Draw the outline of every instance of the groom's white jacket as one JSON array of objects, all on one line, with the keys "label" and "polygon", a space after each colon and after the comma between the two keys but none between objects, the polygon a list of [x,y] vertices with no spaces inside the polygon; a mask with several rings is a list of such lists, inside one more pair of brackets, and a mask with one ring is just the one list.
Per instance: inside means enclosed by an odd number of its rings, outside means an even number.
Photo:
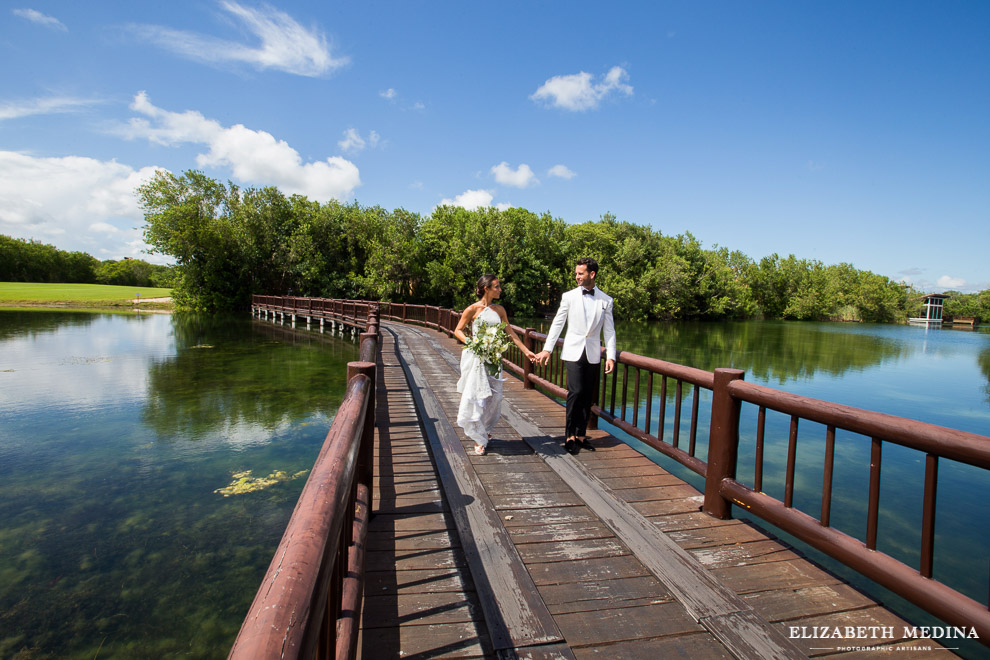
[{"label": "groom's white jacket", "polygon": [[581,351],[585,352],[589,363],[596,364],[601,361],[601,336],[604,332],[607,359],[616,360],[616,342],[613,315],[613,299],[598,289],[594,288],[594,312],[589,325],[586,319],[582,290],[582,286],[563,293],[560,305],[551,325],[544,348],[551,354],[566,323],[567,328],[560,359],[567,361],[576,361],[580,359]]}]

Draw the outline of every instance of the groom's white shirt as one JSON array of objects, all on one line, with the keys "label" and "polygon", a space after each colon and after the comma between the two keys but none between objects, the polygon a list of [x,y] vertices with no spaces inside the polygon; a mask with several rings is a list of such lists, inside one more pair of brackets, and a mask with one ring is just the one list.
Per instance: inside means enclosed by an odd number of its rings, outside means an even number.
[{"label": "groom's white shirt", "polygon": [[598,364],[601,359],[601,336],[604,332],[607,359],[616,360],[616,343],[613,316],[613,299],[595,287],[590,324],[585,312],[584,295],[580,286],[563,294],[560,305],[551,325],[544,348],[548,352],[552,353],[566,323],[567,328],[561,353],[561,359],[567,361],[578,361],[583,349],[590,364]]}]

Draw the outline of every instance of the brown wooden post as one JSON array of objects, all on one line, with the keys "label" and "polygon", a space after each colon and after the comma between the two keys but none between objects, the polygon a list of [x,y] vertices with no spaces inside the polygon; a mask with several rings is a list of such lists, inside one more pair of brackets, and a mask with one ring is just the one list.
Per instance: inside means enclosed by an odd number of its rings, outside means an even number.
[{"label": "brown wooden post", "polygon": [[743,379],[745,373],[739,369],[723,369],[714,370],[714,381],[705,489],[703,511],[719,519],[727,519],[731,517],[731,502],[720,496],[720,488],[723,478],[735,478],[739,436],[738,429],[741,403],[732,398],[728,391],[728,385],[733,381]]},{"label": "brown wooden post", "polygon": [[[533,363],[523,356],[523,377],[524,389],[535,389],[534,383],[530,380],[530,376],[533,372]],[[533,334],[537,331],[533,328],[526,328],[523,337],[524,345],[531,351],[536,352],[534,348],[534,341]]]},{"label": "brown wooden post", "polygon": [[[374,359],[367,361],[351,362],[347,364],[347,381],[360,374],[366,375],[371,381],[370,394],[358,457],[357,474],[356,483],[366,484],[368,491],[368,502],[370,515],[373,500],[374,458],[374,440],[376,401],[376,361]],[[366,342],[370,347],[372,356],[377,349],[377,341],[373,335],[367,337],[362,333],[361,357],[364,358]]]}]

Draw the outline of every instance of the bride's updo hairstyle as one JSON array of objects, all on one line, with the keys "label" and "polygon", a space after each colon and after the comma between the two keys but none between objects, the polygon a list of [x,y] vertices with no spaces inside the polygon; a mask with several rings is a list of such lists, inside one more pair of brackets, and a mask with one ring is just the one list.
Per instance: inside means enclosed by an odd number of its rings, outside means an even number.
[{"label": "bride's updo hairstyle", "polygon": [[483,299],[486,289],[490,287],[494,281],[498,279],[496,275],[492,274],[485,274],[477,281],[476,288],[476,292],[478,299]]}]

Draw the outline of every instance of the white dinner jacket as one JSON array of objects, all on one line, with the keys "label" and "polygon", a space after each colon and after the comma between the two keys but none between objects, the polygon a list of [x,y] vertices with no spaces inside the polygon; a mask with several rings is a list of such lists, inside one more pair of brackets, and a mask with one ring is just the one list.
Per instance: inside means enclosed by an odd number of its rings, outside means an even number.
[{"label": "white dinner jacket", "polygon": [[613,299],[596,287],[594,291],[595,308],[590,325],[586,321],[584,302],[581,286],[563,293],[560,305],[548,332],[544,350],[552,353],[566,323],[567,328],[561,353],[561,359],[567,361],[578,361],[583,349],[590,364],[598,364],[601,359],[601,336],[604,332],[607,359],[616,360],[616,342],[613,315]]}]

